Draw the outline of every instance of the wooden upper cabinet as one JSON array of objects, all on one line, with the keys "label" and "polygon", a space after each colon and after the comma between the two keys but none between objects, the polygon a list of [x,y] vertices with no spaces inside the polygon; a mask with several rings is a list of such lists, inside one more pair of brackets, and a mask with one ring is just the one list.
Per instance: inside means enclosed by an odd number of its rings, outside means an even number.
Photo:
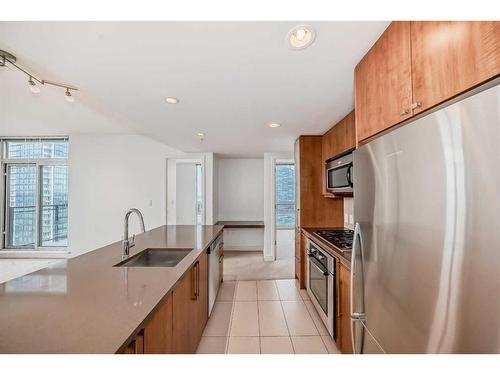
[{"label": "wooden upper cabinet", "polygon": [[411,66],[410,27],[410,21],[402,21],[400,22],[392,22],[373,46],[355,68],[355,114],[358,141],[366,139],[389,127],[407,119],[412,115],[411,107],[412,99]]},{"label": "wooden upper cabinet", "polygon": [[414,113],[423,111],[487,80],[500,73],[500,22],[477,22],[467,21],[461,22],[425,21],[411,22],[412,81],[413,85]]},{"label": "wooden upper cabinet", "polygon": [[322,156],[323,162],[340,154],[356,147],[355,126],[355,113],[352,111],[322,136]]}]

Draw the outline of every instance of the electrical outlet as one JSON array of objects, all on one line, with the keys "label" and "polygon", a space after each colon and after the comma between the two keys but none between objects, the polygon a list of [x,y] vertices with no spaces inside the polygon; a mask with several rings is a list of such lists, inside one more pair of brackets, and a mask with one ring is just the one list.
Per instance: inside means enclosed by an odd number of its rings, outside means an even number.
[{"label": "electrical outlet", "polygon": [[354,224],[354,222],[353,215],[349,215],[349,224],[352,224],[350,225]]},{"label": "electrical outlet", "polygon": [[344,223],[348,223],[348,214],[344,214]]}]

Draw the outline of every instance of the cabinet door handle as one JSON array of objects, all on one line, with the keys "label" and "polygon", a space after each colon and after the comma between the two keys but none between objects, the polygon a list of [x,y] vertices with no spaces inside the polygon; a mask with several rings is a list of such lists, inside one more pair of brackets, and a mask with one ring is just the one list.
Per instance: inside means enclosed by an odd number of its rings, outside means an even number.
[{"label": "cabinet door handle", "polygon": [[197,300],[200,294],[200,266],[199,262],[197,262],[196,277],[196,298]]},{"label": "cabinet door handle", "polygon": [[400,114],[401,116],[405,116],[405,115],[409,114],[409,110],[407,109],[401,109]]},{"label": "cabinet door handle", "polygon": [[198,270],[197,272],[198,266],[198,262],[196,262],[191,270],[191,299],[193,300],[197,300],[197,296]]},{"label": "cabinet door handle", "polygon": [[422,102],[415,102],[411,104],[411,109],[415,109],[422,106]]},{"label": "cabinet door handle", "polygon": [[339,281],[338,304],[339,308],[338,309],[338,314],[340,318],[343,314],[342,307],[342,290],[343,284],[339,277]]}]

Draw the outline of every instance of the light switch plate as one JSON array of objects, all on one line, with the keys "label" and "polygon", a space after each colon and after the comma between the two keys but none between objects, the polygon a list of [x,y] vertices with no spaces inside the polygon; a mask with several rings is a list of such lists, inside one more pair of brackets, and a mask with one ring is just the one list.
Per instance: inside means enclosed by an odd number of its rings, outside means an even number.
[{"label": "light switch plate", "polygon": [[352,224],[350,225],[354,224],[354,222],[353,215],[349,215],[349,224]]},{"label": "light switch plate", "polygon": [[348,223],[348,214],[344,214],[344,223]]}]

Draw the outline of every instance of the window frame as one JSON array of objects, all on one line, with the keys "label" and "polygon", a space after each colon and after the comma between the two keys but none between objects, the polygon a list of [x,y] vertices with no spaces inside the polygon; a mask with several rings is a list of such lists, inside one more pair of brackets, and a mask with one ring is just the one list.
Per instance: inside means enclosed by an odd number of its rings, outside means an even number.
[{"label": "window frame", "polygon": [[[0,223],[1,227],[0,255],[12,254],[21,255],[56,255],[68,254],[69,242],[69,214],[67,220],[68,235],[66,246],[41,246],[41,230],[42,222],[40,214],[40,206],[42,194],[42,175],[41,171],[44,166],[67,166],[68,190],[68,199],[69,197],[69,179],[70,175],[69,166],[69,147],[68,150],[68,157],[64,158],[47,158],[25,159],[7,159],[7,142],[23,141],[50,142],[59,142],[63,141],[69,144],[69,137],[2,137],[0,140],[0,164],[2,176],[2,182],[0,188],[1,199],[0,200]],[[8,246],[9,225],[7,196],[8,192],[8,175],[7,171],[8,167],[13,165],[33,165],[36,169],[36,174],[35,178],[36,182],[35,213],[36,220],[35,231],[35,245],[32,247]],[[68,200],[68,210],[69,208],[69,198]]]}]

